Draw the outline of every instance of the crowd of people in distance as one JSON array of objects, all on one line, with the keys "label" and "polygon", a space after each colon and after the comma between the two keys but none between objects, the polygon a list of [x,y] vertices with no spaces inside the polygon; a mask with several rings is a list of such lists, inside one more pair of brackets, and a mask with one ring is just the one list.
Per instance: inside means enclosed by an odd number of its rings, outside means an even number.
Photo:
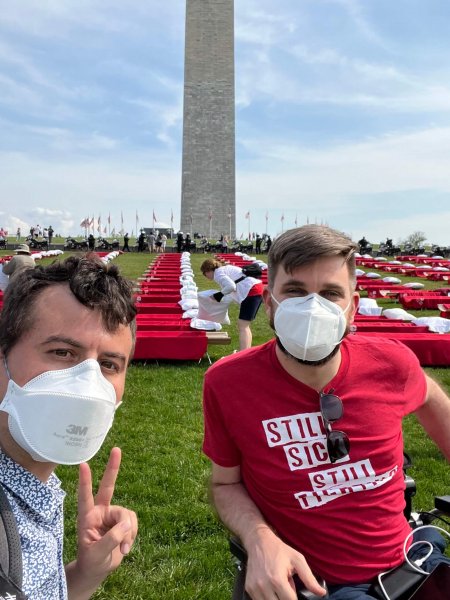
[{"label": "crowd of people in distance", "polygon": [[144,230],[141,230],[137,240],[137,251],[140,252],[148,251],[151,253],[163,253],[166,251],[167,241],[168,239],[166,234],[157,230],[150,230],[147,235]]}]

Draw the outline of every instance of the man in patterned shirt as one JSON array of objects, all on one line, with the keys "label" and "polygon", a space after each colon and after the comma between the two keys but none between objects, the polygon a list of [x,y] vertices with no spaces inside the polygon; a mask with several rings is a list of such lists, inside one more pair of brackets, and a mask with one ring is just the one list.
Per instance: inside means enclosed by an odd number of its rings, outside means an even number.
[{"label": "man in patterned shirt", "polygon": [[[0,481],[15,515],[21,541],[23,564],[23,592],[31,600],[88,599],[112,570],[117,568],[132,546],[138,530],[135,512],[110,504],[120,464],[120,448],[112,449],[97,495],[93,496],[90,468],[86,463],[98,450],[112,422],[114,411],[123,396],[127,366],[133,352],[135,332],[135,311],[130,283],[121,277],[117,268],[90,257],[71,257],[63,262],[20,272],[6,291],[0,321],[0,433]],[[64,567],[62,560],[63,528],[62,506],[64,494],[53,470],[59,464],[80,464],[79,484],[78,551],[77,559]]]}]

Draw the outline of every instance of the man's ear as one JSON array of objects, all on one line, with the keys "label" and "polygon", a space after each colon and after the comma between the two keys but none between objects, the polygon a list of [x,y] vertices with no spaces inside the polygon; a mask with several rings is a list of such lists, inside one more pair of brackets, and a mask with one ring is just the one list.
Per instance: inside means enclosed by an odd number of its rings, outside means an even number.
[{"label": "man's ear", "polygon": [[269,318],[272,313],[273,309],[273,302],[271,294],[271,290],[267,284],[264,288],[263,293],[263,298],[264,306],[266,314]]},{"label": "man's ear", "polygon": [[360,298],[360,294],[358,292],[354,292],[353,295],[352,299],[353,303],[353,307],[351,315],[350,323],[353,323],[355,315],[356,315],[359,305]]}]

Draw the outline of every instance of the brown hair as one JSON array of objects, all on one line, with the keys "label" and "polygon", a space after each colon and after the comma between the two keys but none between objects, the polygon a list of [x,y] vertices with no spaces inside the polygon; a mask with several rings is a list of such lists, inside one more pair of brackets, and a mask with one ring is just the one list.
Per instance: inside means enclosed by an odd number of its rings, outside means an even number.
[{"label": "brown hair", "polygon": [[224,266],[225,263],[216,259],[207,259],[201,264],[200,268],[203,275],[208,272],[213,271],[222,266]]},{"label": "brown hair", "polygon": [[54,285],[67,284],[78,301],[85,306],[100,311],[105,329],[109,332],[114,332],[121,324],[130,326],[134,342],[136,329],[135,316],[137,311],[133,299],[132,283],[120,275],[118,266],[103,263],[96,254],[88,254],[81,257],[72,256],[63,261],[56,261],[49,265],[21,270],[10,283],[5,291],[3,308],[0,317],[0,348],[5,356],[14,345],[31,327],[34,316],[33,308],[40,293],[45,289]]},{"label": "brown hair", "polygon": [[345,234],[327,226],[312,224],[289,230],[276,238],[271,247],[268,256],[268,277],[269,287],[273,287],[278,268],[281,264],[287,273],[291,273],[296,268],[313,262],[322,257],[341,256],[347,264],[351,282],[354,287],[356,283],[355,266],[355,254],[358,245]]}]

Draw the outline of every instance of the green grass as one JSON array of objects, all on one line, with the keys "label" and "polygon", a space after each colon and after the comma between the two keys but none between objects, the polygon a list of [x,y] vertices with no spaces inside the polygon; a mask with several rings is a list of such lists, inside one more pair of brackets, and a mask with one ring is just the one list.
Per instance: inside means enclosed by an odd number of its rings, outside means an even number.
[{"label": "green grass", "polygon": [[[227,534],[216,518],[208,500],[207,485],[210,464],[201,452],[202,432],[201,394],[203,377],[208,365],[205,359],[200,363],[164,363],[133,364],[129,370],[124,401],[117,413],[114,425],[101,451],[91,462],[95,485],[101,476],[110,448],[115,444],[123,449],[123,462],[116,488],[115,502],[133,508],[138,514],[140,530],[136,545],[119,570],[112,574],[94,597],[98,599],[125,600],[230,600],[234,569],[227,543]],[[416,508],[430,508],[435,494],[450,494],[450,470],[442,457],[418,425],[414,417],[405,419],[404,429],[406,446],[413,458],[414,466],[411,472],[417,483],[418,491],[415,504]],[[75,538],[77,469],[73,467],[59,467],[58,472],[68,493],[65,508],[66,518],[65,553],[67,560],[73,559],[76,553]],[[120,255],[117,261],[125,275],[134,278],[141,274],[153,258],[148,254],[132,254]],[[231,346],[212,346],[210,354],[214,361],[238,347],[236,323],[237,306],[231,310],[232,325],[227,328],[233,340]],[[260,310],[253,328],[255,344],[263,343],[272,336],[264,311]],[[193,254],[192,259],[198,286],[205,290],[212,284],[199,274],[199,266],[206,256]],[[450,391],[450,369],[427,369],[428,373],[438,380]],[[379,304],[396,305],[384,300]]]}]

